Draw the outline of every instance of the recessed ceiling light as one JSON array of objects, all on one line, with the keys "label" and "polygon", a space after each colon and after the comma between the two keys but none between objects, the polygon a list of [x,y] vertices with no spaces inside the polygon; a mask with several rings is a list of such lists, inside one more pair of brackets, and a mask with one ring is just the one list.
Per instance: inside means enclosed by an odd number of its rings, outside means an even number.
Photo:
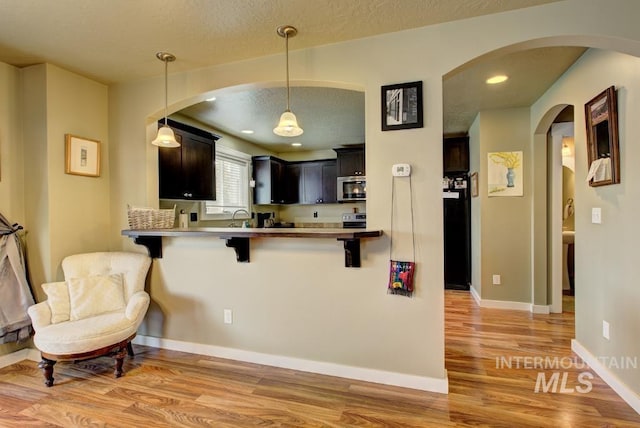
[{"label": "recessed ceiling light", "polygon": [[299,147],[302,146],[302,143],[297,142],[295,143],[291,143],[291,145],[295,147]]},{"label": "recessed ceiling light", "polygon": [[209,98],[208,98],[204,101],[211,102],[212,102],[216,100],[216,97],[214,96]]},{"label": "recessed ceiling light", "polygon": [[254,132],[254,131],[249,129],[248,129],[241,130],[241,133],[246,134],[253,134]]},{"label": "recessed ceiling light", "polygon": [[489,78],[486,81],[487,84],[496,84],[504,82],[507,80],[508,80],[508,76],[504,75],[497,75]]}]

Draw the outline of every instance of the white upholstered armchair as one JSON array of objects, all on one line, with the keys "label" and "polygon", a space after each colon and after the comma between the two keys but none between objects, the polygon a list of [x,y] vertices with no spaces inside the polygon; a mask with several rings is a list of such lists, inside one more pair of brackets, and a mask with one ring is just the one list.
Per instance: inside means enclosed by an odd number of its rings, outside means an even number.
[{"label": "white upholstered armchair", "polygon": [[58,361],[73,361],[93,358],[104,355],[113,355],[116,361],[115,376],[121,377],[123,360],[127,352],[132,355],[131,342],[146,313],[150,298],[144,290],[146,277],[151,261],[147,255],[127,252],[98,252],[68,256],[62,262],[65,281],[42,284],[47,300],[30,307],[28,311],[35,331],[34,344],[41,352],[42,360],[39,367],[43,369],[46,386],[53,386],[53,366]]}]

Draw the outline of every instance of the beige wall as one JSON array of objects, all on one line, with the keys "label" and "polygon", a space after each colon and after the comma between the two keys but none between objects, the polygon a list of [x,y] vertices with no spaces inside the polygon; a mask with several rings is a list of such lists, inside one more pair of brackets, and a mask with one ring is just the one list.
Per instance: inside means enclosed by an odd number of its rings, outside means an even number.
[{"label": "beige wall", "polygon": [[[479,178],[482,185],[479,197],[481,208],[478,212],[480,216],[480,231],[482,238],[480,246],[481,260],[479,264],[482,299],[518,302],[531,302],[531,237],[532,165],[530,141],[529,108],[517,108],[501,110],[485,110],[478,115],[479,125]],[[488,153],[502,151],[523,151],[523,197],[488,197],[487,184]],[[501,275],[501,285],[493,285],[493,275]]]},{"label": "beige wall", "polygon": [[[63,279],[59,264],[65,256],[76,253],[109,249],[109,181],[107,87],[86,78],[51,65],[37,65],[22,70],[25,123],[30,125],[24,127],[24,144],[26,153],[24,167],[26,182],[25,187],[29,253],[31,272],[36,293],[41,293],[39,285],[44,282]],[[65,174],[65,137],[67,133],[101,141],[101,173],[99,177],[88,177]]]},{"label": "beige wall", "polygon": [[23,123],[30,126],[22,126],[23,140],[15,143],[24,145],[25,161],[21,166],[25,174],[25,224],[28,231],[27,240],[27,249],[32,283],[37,298],[40,291],[39,284],[57,277],[51,272],[50,217],[49,213],[50,209],[48,183],[49,168],[48,159],[50,149],[47,143],[47,102],[46,65],[36,65],[21,70]]},{"label": "beige wall", "polygon": [[24,153],[22,145],[14,143],[21,140],[19,105],[20,88],[19,81],[19,69],[6,64],[0,63],[0,114],[0,211],[9,221],[23,223],[24,219],[24,171],[22,167]]},{"label": "beige wall", "polygon": [[[575,147],[576,152],[575,189],[576,202],[575,223],[576,339],[596,357],[639,357],[640,345],[637,339],[637,327],[640,322],[636,304],[640,299],[640,290],[636,283],[637,271],[636,244],[640,236],[637,220],[640,196],[640,172],[636,167],[640,157],[640,149],[634,142],[640,138],[640,128],[635,120],[640,114],[640,103],[636,95],[640,92],[640,84],[637,79],[640,62],[639,58],[609,51],[590,50],[539,100],[532,107],[532,123],[534,127],[549,109],[558,104],[574,104],[576,124],[584,123],[584,104],[608,86],[615,85],[618,90],[618,97],[621,168],[621,184],[591,188],[585,181],[588,169],[584,126],[575,126]],[[617,376],[637,393],[640,389],[640,373],[636,370],[613,368]],[[602,207],[602,224],[591,224],[591,207]],[[603,319],[610,323],[611,335],[608,341],[601,335]]]}]

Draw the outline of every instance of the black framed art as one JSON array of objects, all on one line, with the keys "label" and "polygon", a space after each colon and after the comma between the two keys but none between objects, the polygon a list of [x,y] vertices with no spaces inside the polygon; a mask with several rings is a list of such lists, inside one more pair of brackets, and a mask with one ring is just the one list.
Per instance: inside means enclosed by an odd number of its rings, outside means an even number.
[{"label": "black framed art", "polygon": [[381,115],[382,131],[417,128],[423,128],[423,104],[422,81],[413,82],[381,86]]}]

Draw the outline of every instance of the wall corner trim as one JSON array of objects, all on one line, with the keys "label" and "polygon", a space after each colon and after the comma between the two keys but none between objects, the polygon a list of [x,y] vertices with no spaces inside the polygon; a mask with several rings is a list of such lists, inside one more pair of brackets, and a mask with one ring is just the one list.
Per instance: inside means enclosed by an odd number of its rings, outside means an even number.
[{"label": "wall corner trim", "polygon": [[625,384],[596,357],[592,354],[576,339],[572,339],[571,344],[572,351],[576,353],[580,358],[586,362],[589,366],[608,385],[628,404],[640,415],[640,396]]},{"label": "wall corner trim", "polygon": [[139,335],[131,343],[159,348],[198,354],[259,364],[352,379],[439,393],[448,394],[448,379],[446,369],[442,379],[423,376],[411,375],[400,373],[337,364],[254,352],[231,348],[173,340],[148,336]]},{"label": "wall corner trim", "polygon": [[39,362],[40,360],[40,356],[39,352],[35,349],[31,348],[25,348],[6,355],[0,356],[0,369],[22,361],[27,360]]}]

